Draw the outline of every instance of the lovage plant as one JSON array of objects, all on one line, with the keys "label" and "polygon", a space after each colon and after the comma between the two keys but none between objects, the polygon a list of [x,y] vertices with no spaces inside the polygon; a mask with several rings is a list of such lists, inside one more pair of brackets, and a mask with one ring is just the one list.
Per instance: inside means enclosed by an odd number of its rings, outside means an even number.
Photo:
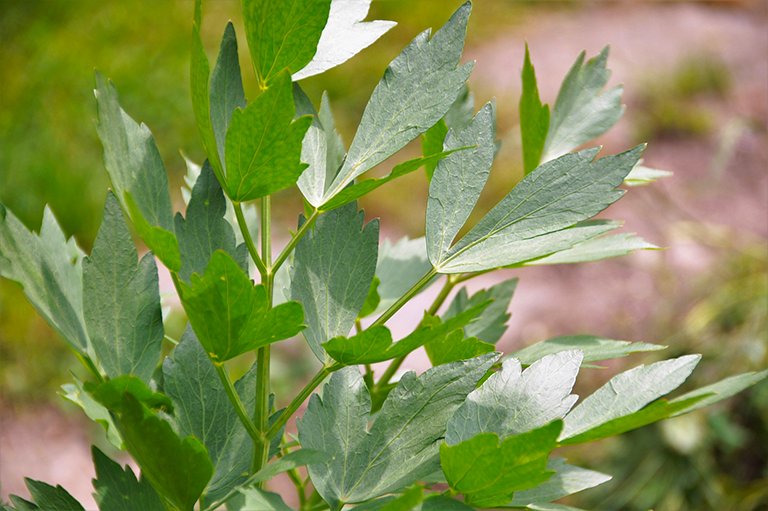
[{"label": "lovage plant", "polygon": [[[234,25],[227,24],[212,73],[200,39],[202,4],[196,3],[192,42],[191,87],[195,117],[207,158],[201,166],[188,162],[185,214],[173,213],[165,168],[150,132],[121,109],[115,87],[96,73],[97,126],[111,183],[98,236],[88,257],[64,235],[48,209],[39,234],[28,231],[11,212],[0,206],[0,274],[22,285],[28,300],[70,346],[89,372],[88,381],[64,385],[65,396],[103,427],[110,442],[131,455],[140,469],[140,477],[94,448],[95,498],[100,511],[289,510],[284,500],[265,486],[277,474],[287,472],[296,487],[301,510],[466,510],[480,508],[567,509],[552,502],[610,478],[551,456],[559,446],[591,442],[706,406],[736,393],[766,376],[766,372],[739,375],[669,400],[662,398],[686,381],[700,359],[694,354],[621,372],[581,403],[571,391],[580,369],[593,362],[662,347],[583,336],[553,338],[504,357],[494,346],[505,330],[506,312],[517,282],[515,278],[471,295],[462,287],[445,309],[450,291],[471,278],[501,268],[594,261],[655,247],[630,234],[610,234],[620,223],[591,219],[624,195],[618,186],[646,183],[664,173],[639,166],[643,146],[598,159],[599,147],[572,152],[610,128],[623,115],[620,86],[605,90],[607,49],[586,62],[581,54],[565,78],[552,111],[539,98],[533,66],[526,52],[520,110],[525,177],[465,235],[458,237],[486,184],[497,149],[494,103],[475,109],[465,84],[474,64],[459,64],[471,5],[463,4],[439,31],[420,33],[389,66],[374,91],[348,149],[336,131],[328,97],[321,97],[319,111],[297,82],[342,63],[372,43],[394,24],[386,21],[364,22],[370,0],[242,0],[245,34],[260,90],[250,101],[245,100]],[[379,221],[365,222],[355,200],[422,166],[430,183],[424,238],[379,244]],[[270,393],[270,345],[302,336],[322,367],[293,400]],[[190,324],[168,358],[160,356],[164,332],[156,259],[167,267]],[[271,223],[272,194],[297,185],[307,205],[287,246],[273,259]],[[83,511],[83,507],[62,487],[27,479],[32,502],[13,495],[5,510]],[[443,289],[410,334],[395,342],[386,323],[418,293],[439,282]],[[361,179],[363,175],[420,136],[423,156],[398,164],[385,178]],[[421,374],[397,372],[407,354],[424,347],[433,367]],[[257,360],[244,376],[233,382],[227,362],[255,351]],[[152,252],[139,259],[129,231],[129,222]],[[308,399],[294,436],[285,426]],[[390,362],[383,374],[374,374],[370,364]]]}]

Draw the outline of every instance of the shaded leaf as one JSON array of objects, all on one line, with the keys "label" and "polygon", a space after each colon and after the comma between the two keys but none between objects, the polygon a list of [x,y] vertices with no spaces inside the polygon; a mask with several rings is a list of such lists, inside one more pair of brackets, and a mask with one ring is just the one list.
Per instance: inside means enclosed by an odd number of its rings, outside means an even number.
[{"label": "shaded leaf", "polygon": [[149,248],[162,263],[172,272],[178,272],[181,267],[181,258],[178,243],[174,233],[168,230],[149,224],[140,213],[136,204],[130,192],[126,192],[125,197],[128,212],[133,224],[140,236]]},{"label": "shaded leaf", "polygon": [[223,34],[218,57],[210,81],[210,91],[209,95],[210,109],[210,118],[215,141],[221,157],[225,161],[225,154],[221,154],[225,149],[225,139],[232,114],[236,108],[245,109],[247,103],[245,98],[239,61],[237,40],[233,24],[229,21]]},{"label": "shaded leaf", "polygon": [[321,463],[331,461],[333,457],[325,452],[306,448],[293,451],[279,458],[248,478],[248,484],[254,484],[261,483],[272,479],[279,474],[305,465]]},{"label": "shaded leaf", "polygon": [[244,505],[240,509],[240,511],[294,511],[290,507],[286,505],[282,498],[279,494],[263,490],[257,487],[239,489],[245,497]]},{"label": "shaded leaf", "polygon": [[577,335],[573,336],[565,336],[552,338],[532,345],[507,356],[511,358],[516,358],[524,365],[530,365],[544,356],[569,350],[581,350],[584,356],[583,363],[620,358],[633,353],[661,350],[667,347],[665,346],[639,342],[617,341],[589,335]]},{"label": "shaded leaf", "polygon": [[478,304],[489,300],[493,300],[491,304],[483,310],[476,321],[466,327],[465,332],[467,336],[474,336],[484,342],[495,344],[502,336],[507,329],[506,323],[511,316],[507,312],[519,279],[512,278],[495,285],[486,290],[479,291],[468,298],[466,288],[462,288],[457,294],[442,317],[447,319]]},{"label": "shaded leaf", "polygon": [[362,502],[400,489],[438,470],[438,446],[445,432],[445,423],[498,356],[493,354],[466,361],[457,362],[430,369],[417,378],[414,372],[406,373],[389,395],[368,431],[367,426],[370,420],[371,399],[358,367],[348,367],[334,373],[324,389],[322,399],[316,395],[312,396],[304,416],[298,422],[299,436],[302,446],[325,451],[335,456],[334,461],[307,466],[312,481],[320,495],[334,510],[344,503]]},{"label": "shaded leaf", "polygon": [[[193,111],[203,147],[210,162],[214,173],[220,182],[224,183],[225,174],[222,165],[222,155],[219,151],[218,147],[224,148],[223,144],[219,145],[213,126],[211,114],[211,94],[209,90],[210,65],[200,37],[201,20],[197,20],[193,25],[190,72],[190,86]],[[227,35],[229,27],[227,27],[222,44],[228,39]]]},{"label": "shaded leaf", "polygon": [[90,256],[83,261],[83,306],[87,330],[95,353],[107,376],[111,378],[131,374],[148,383],[160,357],[164,332],[159,292],[159,281],[156,263],[152,253],[146,254],[137,265],[138,253],[133,242],[118,201],[111,191],[107,195],[103,219]]},{"label": "shaded leaf", "polygon": [[302,306],[295,302],[289,302],[270,308],[266,290],[263,284],[254,286],[252,282],[234,260],[225,252],[217,250],[213,255],[203,276],[192,274],[191,285],[179,281],[179,291],[182,304],[203,348],[215,360],[221,362],[272,343],[295,336],[304,328]]},{"label": "shaded leaf", "polygon": [[242,6],[247,40],[254,68],[262,88],[269,86],[281,71],[288,67],[293,72],[298,72],[311,62],[316,53],[323,29],[328,22],[331,0],[243,0]]},{"label": "shaded leaf", "polygon": [[357,177],[382,162],[436,123],[450,107],[471,70],[472,63],[457,67],[463,48],[467,22],[472,5],[467,1],[430,40],[430,30],[426,30],[417,36],[392,62],[372,94],[341,170],[324,196],[325,202],[341,191]]},{"label": "shaded leaf", "polygon": [[566,416],[579,397],[571,394],[580,366],[582,355],[579,351],[568,351],[544,357],[522,372],[520,361],[513,359],[505,360],[501,370],[495,373],[477,389],[472,392],[447,423],[446,434],[446,444],[453,445],[466,441],[481,433],[495,433],[501,440],[533,430]]},{"label": "shaded leaf", "polygon": [[123,443],[119,433],[108,410],[102,405],[95,400],[83,389],[83,384],[77,377],[73,376],[74,383],[65,384],[61,387],[64,392],[61,396],[65,399],[80,406],[88,417],[95,422],[99,424],[105,429],[107,438],[112,445],[119,449],[124,449]]},{"label": "shaded leaf", "polygon": [[19,511],[24,511],[24,509],[46,511],[84,511],[83,506],[72,497],[62,486],[58,485],[54,487],[46,483],[29,478],[25,478],[24,481],[36,505],[30,503],[15,496],[11,496],[12,501]]},{"label": "shaded leaf", "polygon": [[122,413],[123,395],[128,392],[140,403],[150,409],[155,410],[163,409],[172,412],[174,408],[169,398],[162,393],[154,392],[140,379],[131,375],[126,375],[98,384],[86,381],[84,388],[99,403],[110,410]]},{"label": "shaded leaf", "polygon": [[312,351],[322,362],[326,359],[321,344],[334,337],[349,334],[369,292],[376,266],[379,225],[378,220],[374,220],[363,226],[364,212],[358,210],[355,202],[319,216],[314,226],[297,244],[291,274],[291,297],[303,304],[307,329],[303,332]]},{"label": "shaded leaf", "polygon": [[208,160],[206,160],[192,190],[186,212],[186,218],[179,213],[174,217],[181,258],[181,268],[177,275],[185,282],[189,282],[193,273],[203,275],[211,258],[216,250],[222,250],[231,256],[244,272],[248,273],[248,255],[246,246],[242,244],[236,247],[236,237],[232,226],[225,218],[227,202],[220,185],[213,173]]},{"label": "shaded leaf", "polygon": [[317,50],[311,62],[293,75],[293,80],[297,81],[310,76],[314,76],[345,62],[364,49],[369,46],[389,30],[397,24],[392,21],[385,21],[379,20],[364,22],[370,7],[371,0],[332,0],[327,22],[317,45]]},{"label": "shaded leaf", "polygon": [[260,95],[244,109],[236,108],[232,115],[226,137],[225,151],[227,195],[235,202],[248,201],[269,195],[293,185],[307,166],[300,161],[303,138],[312,121],[309,115],[293,120],[295,109],[293,101],[290,77],[286,70],[277,75],[272,86]]},{"label": "shaded leaf", "polygon": [[627,186],[640,186],[652,183],[661,178],[665,177],[669,177],[673,175],[672,172],[650,168],[641,165],[643,160],[640,160],[638,163],[625,178],[624,183]]},{"label": "shaded leaf", "polygon": [[411,239],[403,237],[393,245],[389,239],[385,239],[379,248],[376,271],[376,276],[381,280],[378,291],[381,300],[376,312],[382,312],[392,305],[419,281],[432,267],[427,257],[425,237]]},{"label": "shaded leaf", "polygon": [[92,481],[95,490],[94,497],[100,511],[166,511],[166,508],[155,490],[144,477],[138,479],[129,465],[125,465],[125,470],[116,462],[112,460],[94,445],[91,450],[97,478]]},{"label": "shaded leaf", "polygon": [[374,276],[373,280],[364,304],[357,318],[364,318],[374,313],[378,307],[381,299],[378,293],[378,287],[380,283],[379,278]]},{"label": "shaded leaf", "polygon": [[584,63],[586,52],[582,52],[574,63],[563,81],[551,114],[549,128],[541,161],[545,162],[559,157],[604,133],[616,123],[624,112],[625,108],[621,103],[622,86],[618,85],[601,92],[611,74],[606,68],[609,48],[607,45],[598,55]]},{"label": "shaded leaf", "polygon": [[527,175],[539,166],[549,126],[550,116],[549,106],[541,103],[534,68],[531,62],[527,42],[525,48],[525,58],[522,73],[522,92],[520,102],[520,124],[524,165],[524,173]]},{"label": "shaded leaf", "polygon": [[50,209],[46,206],[39,235],[27,229],[12,212],[0,204],[0,276],[20,284],[28,301],[45,320],[70,346],[75,352],[84,357],[88,357],[89,341],[84,321],[82,290],[82,252],[77,246],[73,237],[67,240]]}]

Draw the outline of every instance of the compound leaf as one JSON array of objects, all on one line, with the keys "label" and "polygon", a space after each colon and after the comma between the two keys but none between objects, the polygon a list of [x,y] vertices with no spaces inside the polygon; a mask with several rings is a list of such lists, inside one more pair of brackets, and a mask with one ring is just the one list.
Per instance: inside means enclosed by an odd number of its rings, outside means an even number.
[{"label": "compound leaf", "polygon": [[553,161],[545,163],[529,174],[474,227],[442,256],[436,269],[441,273],[457,273],[481,271],[523,262],[569,248],[585,239],[579,237],[576,229],[565,229],[592,217],[620,198],[624,192],[616,189],[640,157],[645,146],[639,146],[627,152],[593,161],[600,148],[589,149],[573,154],[567,154]]},{"label": "compound leaf", "polygon": [[520,101],[520,124],[524,165],[524,173],[527,175],[539,166],[549,126],[550,116],[549,106],[541,103],[534,68],[531,62],[527,43],[526,42],[524,64],[522,72],[522,93]]},{"label": "compound leaf", "polygon": [[606,67],[609,50],[607,45],[598,55],[584,63],[586,52],[582,52],[572,66],[561,85],[551,116],[546,140],[541,161],[545,162],[559,157],[604,133],[616,123],[623,114],[625,108],[621,103],[623,88],[620,84],[601,93],[611,73]]},{"label": "compound leaf", "polygon": [[231,256],[242,270],[247,273],[248,267],[248,256],[245,244],[236,246],[236,237],[231,224],[225,218],[227,203],[220,185],[213,172],[208,160],[206,160],[194,184],[188,204],[185,218],[180,213],[176,214],[175,223],[181,258],[181,268],[177,275],[185,282],[189,282],[192,274],[203,275],[211,258],[216,250],[222,250]]},{"label": "compound leaf", "polygon": [[440,267],[444,255],[448,252],[455,237],[468,218],[478,200],[490,172],[494,153],[493,145],[494,134],[493,121],[494,117],[492,104],[488,103],[478,113],[467,127],[458,136],[449,131],[444,144],[445,149],[454,150],[463,147],[473,146],[472,148],[457,152],[440,161],[437,166],[430,182],[426,227],[427,250],[430,260],[435,267]]},{"label": "compound leaf", "polygon": [[445,432],[445,423],[497,358],[495,353],[466,361],[456,362],[428,370],[417,378],[414,372],[406,373],[388,396],[369,431],[371,399],[358,367],[346,367],[334,373],[324,390],[322,399],[316,395],[312,396],[303,418],[298,422],[299,436],[302,446],[324,451],[335,456],[332,461],[308,466],[309,474],[320,495],[336,510],[343,503],[354,503],[369,500],[400,489],[438,470],[438,446]]},{"label": "compound leaf", "polygon": [[255,286],[238,264],[225,252],[217,250],[213,255],[203,276],[192,274],[191,285],[179,281],[179,293],[182,304],[203,348],[214,360],[221,362],[272,343],[295,336],[303,329],[303,311],[299,303],[289,301],[270,309],[266,290],[263,284]]},{"label": "compound leaf", "polygon": [[463,48],[466,26],[472,5],[468,2],[459,8],[444,26],[430,39],[430,29],[421,33],[392,61],[371,97],[341,169],[324,196],[325,202],[341,191],[357,177],[382,162],[439,121],[450,107],[471,71],[472,63],[457,67]]},{"label": "compound leaf", "polygon": [[495,285],[486,290],[478,291],[469,298],[465,287],[461,289],[442,316],[444,320],[452,317],[480,303],[493,300],[489,306],[485,308],[476,321],[468,325],[465,329],[466,336],[473,336],[486,343],[495,344],[501,337],[507,329],[506,323],[511,316],[507,312],[519,279],[513,278]]},{"label": "compound leaf", "polygon": [[227,195],[235,202],[249,201],[272,194],[295,184],[307,165],[301,162],[302,140],[312,121],[311,117],[306,116],[293,120],[295,110],[290,77],[286,70],[276,76],[272,86],[260,95],[244,109],[236,108],[232,115],[226,137],[225,150]]},{"label": "compound leaf", "polygon": [[577,335],[573,336],[565,336],[552,338],[532,345],[511,354],[507,357],[518,359],[524,365],[530,365],[545,356],[569,350],[580,350],[583,354],[583,363],[620,358],[634,353],[661,350],[667,348],[665,346],[639,342],[617,341],[589,335]]},{"label": "compound leaf", "polygon": [[265,88],[271,85],[281,71],[287,68],[292,72],[298,72],[311,62],[316,53],[323,29],[328,22],[331,0],[243,0],[242,5],[246,36],[254,67],[261,87]]},{"label": "compound leaf", "polygon": [[495,433],[502,440],[539,428],[555,420],[563,419],[579,397],[571,394],[582,359],[582,353],[574,350],[544,357],[523,371],[520,362],[514,359],[505,360],[500,371],[494,374],[477,389],[472,392],[447,423],[446,439],[447,445],[455,445],[482,433]]},{"label": "compound leaf", "polygon": [[107,195],[103,219],[90,256],[83,261],[83,306],[86,325],[93,349],[108,377],[113,378],[123,375],[135,375],[147,384],[160,357],[164,331],[159,292],[159,281],[156,263],[152,252],[148,253],[137,263],[138,255],[118,201],[111,191]]},{"label": "compound leaf", "polygon": [[464,501],[474,507],[497,507],[510,501],[514,492],[536,487],[554,474],[546,468],[548,456],[557,445],[557,438],[564,424],[559,420],[541,427],[501,441],[496,433],[482,433],[455,445],[445,443],[440,446],[440,461],[448,483],[455,492],[464,494]]},{"label": "compound leaf", "polygon": [[363,226],[364,212],[356,210],[358,205],[354,202],[345,206],[319,216],[314,226],[297,244],[291,275],[291,298],[303,304],[307,328],[303,334],[313,352],[321,361],[326,360],[322,344],[332,338],[349,333],[364,304],[374,277],[378,248],[379,225],[376,219]]},{"label": "compound leaf", "polygon": [[670,392],[682,384],[691,373],[700,360],[701,355],[689,355],[655,363],[648,366],[640,366],[619,374],[583,401],[566,416],[561,441],[565,440],[593,429],[612,420],[634,413],[653,400]]},{"label": "compound leaf", "polygon": [[345,62],[373,43],[389,30],[397,24],[392,21],[385,21],[379,20],[364,22],[370,7],[371,0],[332,0],[327,22],[317,45],[317,50],[312,61],[299,71],[294,73],[292,77],[295,81],[324,72]]},{"label": "compound leaf", "polygon": [[27,229],[14,214],[0,203],[0,276],[21,284],[28,301],[46,321],[80,356],[87,357],[90,343],[84,321],[82,289],[82,252],[77,246],[73,237],[67,240],[50,209],[46,206],[39,235]]},{"label": "compound leaf", "polygon": [[94,445],[91,450],[97,478],[92,481],[95,490],[94,497],[100,511],[167,511],[165,506],[155,490],[143,476],[138,480],[130,466],[126,465],[124,470],[117,462],[112,460]]}]

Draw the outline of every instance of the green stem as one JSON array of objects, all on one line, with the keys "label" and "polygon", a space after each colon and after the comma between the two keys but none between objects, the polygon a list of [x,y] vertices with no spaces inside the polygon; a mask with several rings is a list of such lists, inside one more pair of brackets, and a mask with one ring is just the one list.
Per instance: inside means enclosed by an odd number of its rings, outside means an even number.
[{"label": "green stem", "polygon": [[437,275],[437,271],[433,267],[429,272],[422,277],[414,286],[401,297],[380,316],[368,328],[382,325],[389,319],[412,298]]},{"label": "green stem", "polygon": [[267,272],[267,268],[259,255],[252,238],[245,219],[242,208],[241,203],[233,201],[233,204],[237,222],[249,252],[261,275],[264,276]]},{"label": "green stem", "polygon": [[[270,345],[257,349],[257,368],[255,410],[255,425],[260,434],[258,439],[254,441],[254,449],[251,469],[251,473],[256,473],[267,464],[269,456],[270,438],[266,434],[269,426],[270,364]],[[271,198],[267,196],[261,199],[261,219],[262,223],[261,236],[262,257],[267,270],[262,275],[267,294],[268,307],[272,307],[273,283],[274,274],[271,267]]]},{"label": "green stem", "polygon": [[343,367],[341,364],[334,364],[330,366],[324,366],[312,379],[293,400],[266,433],[266,438],[268,442],[278,433],[291,417],[311,394],[324,380],[331,373]]},{"label": "green stem", "polygon": [[261,434],[256,428],[247,413],[239,395],[233,385],[226,366],[221,362],[212,361],[221,381],[224,387],[228,397],[232,404],[239,418],[247,432],[254,442],[261,439]]},{"label": "green stem", "polygon": [[309,216],[279,255],[272,266],[273,273],[277,271],[289,256],[305,233],[311,228],[315,220],[320,213],[316,208],[310,216]]},{"label": "green stem", "polygon": [[[431,306],[428,310],[428,314],[434,316],[449,295],[451,291],[458,282],[458,278],[453,275],[448,275],[445,284]],[[380,379],[374,388],[374,392],[386,386],[405,360],[407,355],[394,359]],[[430,280],[434,275],[433,273]],[[410,292],[414,290],[414,287]]]}]

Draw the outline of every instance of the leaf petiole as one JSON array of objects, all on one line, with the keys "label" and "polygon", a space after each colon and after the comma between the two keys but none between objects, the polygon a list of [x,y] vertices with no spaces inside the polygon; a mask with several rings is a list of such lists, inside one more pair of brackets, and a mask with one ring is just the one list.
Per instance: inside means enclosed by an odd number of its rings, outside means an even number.
[{"label": "leaf petiole", "polygon": [[263,278],[267,273],[267,268],[259,255],[252,238],[246,222],[242,208],[241,203],[232,201],[238,225],[249,252],[258,270]]},{"label": "leaf petiole", "polygon": [[271,273],[276,273],[281,266],[290,255],[300,240],[304,235],[314,224],[315,219],[319,216],[320,212],[318,209],[314,209],[313,213],[309,216],[279,255],[278,256],[271,268]]}]

